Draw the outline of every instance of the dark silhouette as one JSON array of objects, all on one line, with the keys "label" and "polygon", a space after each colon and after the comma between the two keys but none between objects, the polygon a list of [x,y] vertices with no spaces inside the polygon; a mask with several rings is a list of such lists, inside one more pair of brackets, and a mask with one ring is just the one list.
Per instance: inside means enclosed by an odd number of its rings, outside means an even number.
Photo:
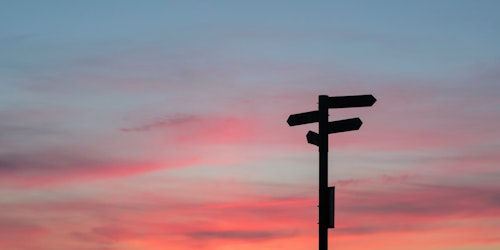
[{"label": "dark silhouette", "polygon": [[329,108],[338,108],[361,107],[372,106],[377,100],[371,95],[345,96],[331,97],[321,94],[318,98],[318,110],[302,113],[290,115],[287,120],[288,126],[293,126],[311,123],[318,122],[318,134],[310,130],[306,135],[308,143],[315,145],[319,147],[319,232],[319,250],[328,250],[328,228],[334,228],[334,193],[335,187],[328,187],[328,134],[347,131],[358,130],[363,122],[358,118],[349,119],[330,122],[328,120],[328,112]]}]

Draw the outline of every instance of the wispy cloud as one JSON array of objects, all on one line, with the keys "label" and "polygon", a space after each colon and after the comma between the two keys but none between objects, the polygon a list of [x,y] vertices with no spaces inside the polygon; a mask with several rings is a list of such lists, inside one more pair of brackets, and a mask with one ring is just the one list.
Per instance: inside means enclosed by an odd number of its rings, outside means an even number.
[{"label": "wispy cloud", "polygon": [[259,231],[252,231],[238,230],[216,231],[209,230],[207,231],[194,231],[187,234],[194,239],[200,240],[208,240],[212,239],[223,240],[229,239],[230,240],[253,240],[251,241],[259,240],[263,240],[275,238],[293,237],[296,234],[292,231],[288,232],[264,231],[265,230]]}]

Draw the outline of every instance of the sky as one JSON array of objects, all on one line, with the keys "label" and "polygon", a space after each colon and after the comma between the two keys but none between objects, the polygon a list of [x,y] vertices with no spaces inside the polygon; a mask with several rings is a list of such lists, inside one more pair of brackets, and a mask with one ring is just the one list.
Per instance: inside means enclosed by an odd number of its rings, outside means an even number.
[{"label": "sky", "polygon": [[329,230],[329,249],[357,250],[364,249],[488,250],[500,249],[500,97],[500,2],[483,0],[397,1],[188,1],[20,1],[2,0],[0,10],[0,248],[8,250],[42,249],[105,250],[171,249],[178,250],[277,249],[296,250],[317,249],[318,149],[306,141],[307,130],[317,131],[317,123],[291,127],[285,122],[290,114],[317,110],[318,95],[335,96],[373,94],[378,101],[370,108],[329,109],[330,121],[358,117],[364,122],[359,131],[332,134],[329,138],[329,186],[336,186],[335,228]]}]

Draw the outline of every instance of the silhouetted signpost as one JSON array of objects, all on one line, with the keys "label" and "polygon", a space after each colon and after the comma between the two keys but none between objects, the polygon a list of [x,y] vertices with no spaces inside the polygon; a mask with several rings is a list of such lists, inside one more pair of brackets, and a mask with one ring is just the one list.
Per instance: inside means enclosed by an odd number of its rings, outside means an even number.
[{"label": "silhouetted signpost", "polygon": [[356,130],[358,130],[363,122],[358,118],[347,119],[329,122],[328,117],[328,109],[333,108],[366,107],[371,106],[377,101],[372,95],[342,96],[330,97],[325,95],[318,96],[318,110],[290,115],[286,122],[291,126],[301,125],[318,122],[318,134],[310,130],[306,136],[308,143],[318,146],[319,150],[319,230],[319,250],[328,250],[328,228],[334,228],[334,187],[328,187],[328,134]]}]

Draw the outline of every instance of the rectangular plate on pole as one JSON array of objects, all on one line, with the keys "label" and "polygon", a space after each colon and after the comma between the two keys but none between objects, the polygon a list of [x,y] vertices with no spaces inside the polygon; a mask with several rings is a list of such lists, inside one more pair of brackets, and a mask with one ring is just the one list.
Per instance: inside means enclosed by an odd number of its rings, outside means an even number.
[{"label": "rectangular plate on pole", "polygon": [[335,192],[335,188],[334,186],[332,187],[328,187],[328,194],[329,198],[328,205],[328,228],[334,228],[334,218]]},{"label": "rectangular plate on pole", "polygon": [[372,96],[374,95],[358,95],[354,96],[341,96],[329,97],[328,103],[328,107],[331,108],[340,108],[359,107],[363,107],[372,106],[376,101],[376,99]]}]

